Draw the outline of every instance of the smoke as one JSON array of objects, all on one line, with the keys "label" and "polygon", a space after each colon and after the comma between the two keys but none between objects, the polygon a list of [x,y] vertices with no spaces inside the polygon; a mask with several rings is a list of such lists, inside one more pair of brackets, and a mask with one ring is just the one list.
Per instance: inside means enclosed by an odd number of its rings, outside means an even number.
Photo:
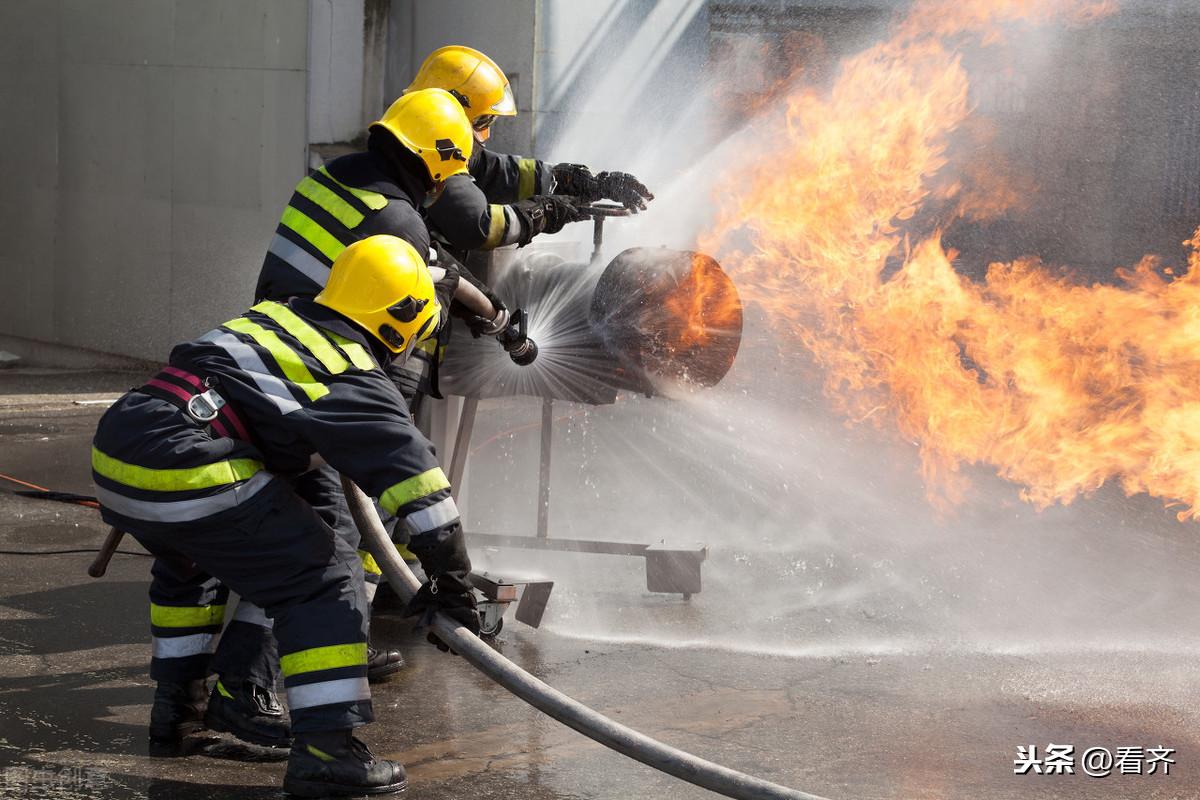
[{"label": "smoke", "polygon": [[[1146,496],[1129,498],[1109,484],[1071,506],[1035,510],[986,466],[963,465],[970,488],[957,508],[937,510],[928,502],[919,447],[886,426],[848,426],[822,387],[822,367],[775,326],[759,302],[748,307],[741,351],[731,374],[715,389],[669,400],[623,396],[611,407],[556,404],[550,521],[551,537],[710,545],[703,592],[689,601],[646,593],[641,560],[509,550],[476,553],[477,561],[502,573],[548,575],[557,581],[545,626],[566,635],[800,655],[883,653],[960,647],[1020,652],[1064,648],[1192,648],[1170,621],[1199,607],[1191,576],[1200,557],[1189,541],[1195,533]],[[1125,26],[1149,24],[1140,9],[1095,22],[1096,4],[1086,4],[1084,26],[1002,24],[997,35],[953,44],[971,84],[962,102],[965,123],[956,129],[924,205],[907,222],[912,237],[943,227],[945,241],[962,251],[954,266],[977,279],[990,262],[1033,254],[1111,280],[1111,266],[1136,260],[1129,252],[1172,252],[1174,229],[1123,220],[1128,205],[1161,205],[1163,190],[1124,139],[1147,98],[1131,100],[1127,86],[1138,84],[1137,50],[1117,50]],[[845,43],[830,41],[819,58],[800,64],[780,62],[744,119],[730,121],[720,113],[729,81],[714,72],[702,86],[657,87],[658,93],[690,98],[670,119],[656,150],[639,147],[627,161],[622,138],[598,138],[587,125],[568,130],[552,144],[552,161],[587,152],[601,168],[630,169],[659,195],[646,214],[605,224],[607,257],[628,246],[689,247],[714,224],[718,188],[773,154],[768,136],[780,112],[770,101],[777,83],[791,92],[827,90],[844,56]],[[484,400],[464,495],[469,530],[532,534],[536,524],[539,400]],[[645,97],[612,109],[610,126],[640,130],[663,110]],[[846,40],[877,34],[883,22],[863,16]],[[781,216],[802,200],[781,184],[776,200]],[[590,233],[577,226],[580,259],[590,250]],[[966,13],[982,4],[960,3]]]}]

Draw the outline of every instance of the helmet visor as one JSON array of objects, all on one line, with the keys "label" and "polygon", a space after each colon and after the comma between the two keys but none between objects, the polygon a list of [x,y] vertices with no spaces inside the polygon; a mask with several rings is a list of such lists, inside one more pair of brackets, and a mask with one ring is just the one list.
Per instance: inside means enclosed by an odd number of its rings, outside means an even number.
[{"label": "helmet visor", "polygon": [[505,83],[502,96],[496,103],[491,106],[490,111],[497,115],[515,115],[517,110],[510,83]]},{"label": "helmet visor", "polygon": [[[437,312],[428,317],[417,331],[410,336],[401,354],[402,359],[407,360],[413,351],[423,342],[429,339],[433,333],[437,331],[437,324],[440,317],[440,306]],[[434,355],[436,358],[436,351]]]}]

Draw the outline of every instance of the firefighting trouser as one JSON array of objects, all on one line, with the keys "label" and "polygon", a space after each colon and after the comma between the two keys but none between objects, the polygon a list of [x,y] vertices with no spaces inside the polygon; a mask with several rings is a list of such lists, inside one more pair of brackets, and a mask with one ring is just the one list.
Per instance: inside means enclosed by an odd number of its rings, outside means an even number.
[{"label": "firefighting trouser", "polygon": [[[278,680],[279,666],[276,644],[272,632],[273,621],[262,608],[243,597],[239,601],[234,617],[226,624],[210,668],[227,684],[248,680],[266,688],[273,688]],[[356,550],[364,568],[365,590],[368,603],[372,599],[380,577],[380,571],[373,559],[359,547],[360,536],[350,514],[337,471],[326,464],[290,480],[293,489],[348,546]]]},{"label": "firefighting trouser", "polygon": [[156,557],[151,591],[154,644],[152,676],[159,680],[183,681],[205,677],[210,668],[211,641],[220,627],[224,601],[230,588],[273,619],[294,733],[351,728],[373,720],[366,674],[367,604],[363,590],[362,566],[353,548],[335,533],[285,480],[276,478],[255,496],[231,510],[195,522],[126,527]]},{"label": "firefighting trouser", "polygon": [[[243,597],[239,602],[234,618],[225,627],[211,669],[226,683],[248,680],[268,688],[273,687],[278,677],[275,640],[271,633],[272,621],[265,611]],[[371,604],[383,578],[381,569],[369,552],[360,547],[360,534],[351,517],[337,471],[326,464],[305,473],[292,481],[296,493],[313,508],[333,531],[356,551],[362,566],[366,599]],[[419,352],[416,358],[389,366],[388,373],[415,414],[417,404],[426,396],[419,390],[430,386],[432,348],[440,343],[435,341]],[[381,510],[381,514],[401,556],[407,561],[415,563],[415,557],[407,547],[409,535],[403,521],[389,517]]]}]

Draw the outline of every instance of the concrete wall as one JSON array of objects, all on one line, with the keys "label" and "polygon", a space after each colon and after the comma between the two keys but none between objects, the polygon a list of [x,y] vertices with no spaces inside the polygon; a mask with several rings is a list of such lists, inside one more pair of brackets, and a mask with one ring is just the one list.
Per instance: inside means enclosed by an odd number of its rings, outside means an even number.
[{"label": "concrete wall", "polygon": [[706,55],[707,16],[705,0],[501,0],[485,3],[457,0],[391,0],[385,96],[393,99],[409,82],[424,58],[440,45],[463,44],[485,51],[503,67],[513,84],[519,115],[496,123],[489,146],[497,151],[527,154],[552,160],[575,160],[604,167],[629,169],[663,151],[661,143],[693,98],[679,94],[676,88],[701,69]]},{"label": "concrete wall", "polygon": [[263,252],[282,207],[306,164],[306,62],[309,7],[307,0],[7,0],[0,5],[0,169],[7,180],[0,207],[0,333],[142,358],[162,359],[173,342],[208,328],[248,305]]}]

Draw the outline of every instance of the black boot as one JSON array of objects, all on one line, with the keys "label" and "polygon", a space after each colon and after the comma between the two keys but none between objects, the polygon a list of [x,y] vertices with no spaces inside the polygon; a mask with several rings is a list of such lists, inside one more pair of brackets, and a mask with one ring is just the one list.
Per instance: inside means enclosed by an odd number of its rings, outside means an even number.
[{"label": "black boot", "polygon": [[158,682],[151,711],[149,730],[149,755],[153,757],[175,757],[182,754],[182,740],[188,735],[203,729],[207,693],[205,680],[201,679],[182,683]]},{"label": "black boot", "polygon": [[282,788],[291,794],[302,797],[352,796],[396,793],[404,790],[408,785],[404,767],[399,762],[375,759],[365,744],[353,736],[350,730],[300,734],[292,747]]},{"label": "black boot", "polygon": [[367,658],[368,671],[367,675],[369,682],[377,682],[401,670],[405,665],[404,658],[398,650],[384,648],[378,649],[368,645]]},{"label": "black boot", "polygon": [[227,684],[219,678],[209,699],[204,721],[210,729],[229,733],[243,741],[268,747],[288,747],[292,742],[289,722],[274,692],[249,681],[231,681]]}]

